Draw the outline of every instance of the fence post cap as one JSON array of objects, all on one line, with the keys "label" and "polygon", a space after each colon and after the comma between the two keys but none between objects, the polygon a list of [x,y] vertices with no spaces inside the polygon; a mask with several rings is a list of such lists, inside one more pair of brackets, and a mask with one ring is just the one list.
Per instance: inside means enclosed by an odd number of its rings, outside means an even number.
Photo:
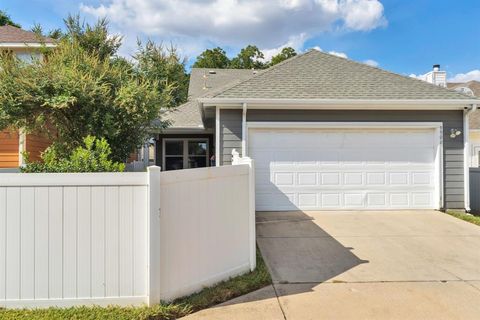
[{"label": "fence post cap", "polygon": [[162,169],[158,166],[148,166],[147,169],[148,172],[160,172],[160,169]]}]

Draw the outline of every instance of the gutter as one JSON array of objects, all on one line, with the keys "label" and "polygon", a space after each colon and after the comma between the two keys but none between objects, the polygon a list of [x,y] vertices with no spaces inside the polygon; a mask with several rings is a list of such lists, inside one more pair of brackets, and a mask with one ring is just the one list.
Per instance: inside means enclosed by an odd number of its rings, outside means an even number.
[{"label": "gutter", "polygon": [[471,211],[470,204],[470,176],[469,172],[470,162],[470,153],[469,130],[469,118],[471,114],[477,110],[477,103],[471,105],[471,107],[464,110],[464,114],[463,118],[464,126],[463,130],[464,134],[464,192],[465,209],[468,213]]},{"label": "gutter", "polygon": [[306,105],[386,105],[456,105],[468,105],[480,103],[480,100],[476,99],[412,99],[408,100],[404,99],[393,99],[389,100],[383,99],[274,99],[252,98],[198,98],[198,102],[201,104],[211,106],[209,105],[233,104],[242,107],[243,103],[265,105],[293,105],[297,104]]}]

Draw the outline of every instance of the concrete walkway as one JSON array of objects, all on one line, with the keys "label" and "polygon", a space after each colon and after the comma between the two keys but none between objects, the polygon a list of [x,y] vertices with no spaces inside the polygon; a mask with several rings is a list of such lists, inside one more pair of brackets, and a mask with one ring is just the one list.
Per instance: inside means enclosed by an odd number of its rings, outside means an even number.
[{"label": "concrete walkway", "polygon": [[404,319],[480,319],[480,227],[459,220],[442,213],[431,211],[404,211],[398,212],[275,212],[257,213],[257,242],[272,274],[273,285],[187,317],[189,319]]}]

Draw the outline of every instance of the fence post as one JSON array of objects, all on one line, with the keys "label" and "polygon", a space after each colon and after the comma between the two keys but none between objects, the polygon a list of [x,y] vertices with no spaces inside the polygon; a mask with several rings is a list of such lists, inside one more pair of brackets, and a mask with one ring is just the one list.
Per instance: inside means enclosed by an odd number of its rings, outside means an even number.
[{"label": "fence post", "polygon": [[151,166],[147,168],[148,176],[148,239],[148,293],[148,305],[159,304],[161,299],[160,276],[160,167],[156,166]]},{"label": "fence post", "polygon": [[256,267],[256,234],[255,211],[255,175],[254,162],[251,158],[247,157],[241,158],[235,148],[232,151],[232,165],[236,165],[247,164],[249,167],[249,228],[250,262],[250,268],[252,272]]},{"label": "fence post", "polygon": [[250,158],[246,157],[246,162],[249,166],[249,204],[250,234],[250,268],[252,272],[256,267],[256,233],[255,210],[255,174],[254,161]]}]

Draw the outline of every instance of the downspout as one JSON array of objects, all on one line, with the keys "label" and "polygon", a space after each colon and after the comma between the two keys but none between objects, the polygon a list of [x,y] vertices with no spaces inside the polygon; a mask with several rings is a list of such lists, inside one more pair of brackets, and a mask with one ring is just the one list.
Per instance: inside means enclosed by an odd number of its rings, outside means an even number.
[{"label": "downspout", "polygon": [[464,134],[464,192],[465,209],[468,213],[471,211],[470,204],[470,183],[469,178],[470,156],[469,130],[469,118],[471,113],[477,111],[477,104],[473,104],[471,107],[464,110],[464,118],[463,116],[464,126],[463,130]]},{"label": "downspout", "polygon": [[220,127],[220,110],[219,106],[216,106],[215,109],[215,166],[218,167],[220,166],[220,134],[221,136]]},{"label": "downspout", "polygon": [[247,155],[246,144],[246,136],[247,132],[246,125],[247,104],[248,103],[243,103],[242,106],[242,139],[241,143],[242,147],[242,157],[245,157],[249,155]]}]

